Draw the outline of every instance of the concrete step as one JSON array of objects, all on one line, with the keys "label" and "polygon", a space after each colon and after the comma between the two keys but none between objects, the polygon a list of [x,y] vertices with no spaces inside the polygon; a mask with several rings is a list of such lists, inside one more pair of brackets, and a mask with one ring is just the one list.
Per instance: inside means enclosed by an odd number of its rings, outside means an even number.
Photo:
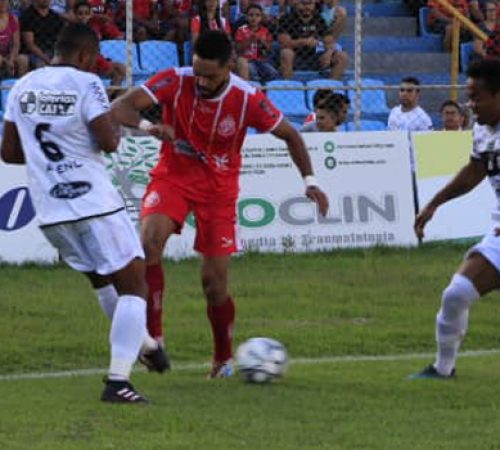
[{"label": "concrete step", "polygon": [[[381,74],[388,73],[406,75],[416,75],[420,73],[448,73],[450,70],[450,55],[445,53],[363,53],[361,62],[364,73]],[[351,57],[351,69],[353,68],[354,62]]]},{"label": "concrete step", "polygon": [[[413,17],[364,17],[362,23],[362,32],[363,36],[405,36],[412,37],[417,36],[417,20]],[[343,34],[345,36],[354,36],[354,17],[351,16],[347,18],[346,27]]]}]

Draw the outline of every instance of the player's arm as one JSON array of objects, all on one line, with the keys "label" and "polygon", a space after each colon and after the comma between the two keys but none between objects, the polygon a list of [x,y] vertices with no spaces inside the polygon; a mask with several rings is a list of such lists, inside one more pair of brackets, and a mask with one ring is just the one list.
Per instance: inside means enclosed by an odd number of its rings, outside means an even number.
[{"label": "player's arm", "polygon": [[304,180],[306,187],[306,196],[317,203],[320,212],[324,217],[328,210],[329,205],[327,196],[322,192],[314,175],[310,158],[304,142],[299,132],[284,118],[275,129],[271,133],[275,136],[285,141],[287,145],[291,158],[298,169]]},{"label": "player's arm", "polygon": [[173,132],[171,128],[164,125],[156,125],[141,117],[140,112],[152,106],[156,103],[149,93],[141,87],[137,87],[132,89],[112,102],[111,109],[113,120],[122,125],[128,127],[140,129],[162,140],[169,140],[173,139]]},{"label": "player's arm", "polygon": [[95,138],[100,149],[108,154],[116,151],[120,141],[119,130],[113,122],[111,114],[109,113],[101,114],[90,122],[90,128]]},{"label": "player's arm", "polygon": [[426,224],[433,216],[439,206],[453,199],[461,196],[469,192],[481,182],[487,174],[486,168],[484,162],[477,159],[471,158],[468,164],[463,167],[448,184],[441,189],[419,213],[415,220],[414,229],[418,238],[424,237],[424,228]]},{"label": "player's arm", "polygon": [[16,164],[24,164],[25,160],[24,153],[20,139],[17,127],[15,123],[5,119],[4,124],[4,128],[2,141],[0,151],[0,155],[2,160],[7,163]]}]

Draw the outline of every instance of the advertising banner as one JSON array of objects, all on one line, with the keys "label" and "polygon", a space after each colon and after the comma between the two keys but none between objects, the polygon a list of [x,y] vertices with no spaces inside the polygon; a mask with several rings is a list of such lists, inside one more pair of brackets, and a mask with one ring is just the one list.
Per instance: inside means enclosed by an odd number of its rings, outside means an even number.
[{"label": "advertising banner", "polygon": [[0,161],[0,261],[15,263],[22,263],[28,261],[51,263],[57,260],[57,253],[47,241],[38,227],[35,217],[35,214],[27,186],[26,177],[26,167],[17,165],[7,165]]},{"label": "advertising banner", "polygon": [[[418,194],[419,203],[421,208],[434,196],[436,192],[447,184],[460,169],[469,161],[472,145],[472,131],[446,131],[427,133],[413,133],[413,140],[416,158],[416,163]],[[426,227],[424,241],[428,241],[474,237],[485,234],[491,226],[491,211],[496,203],[489,181],[485,179],[482,183],[469,193],[462,197],[453,200],[441,206]]]}]

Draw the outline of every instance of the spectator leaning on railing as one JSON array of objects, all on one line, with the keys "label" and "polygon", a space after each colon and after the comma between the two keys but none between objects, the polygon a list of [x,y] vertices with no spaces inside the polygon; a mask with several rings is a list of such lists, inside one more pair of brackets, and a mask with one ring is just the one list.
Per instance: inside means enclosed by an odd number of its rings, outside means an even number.
[{"label": "spectator leaning on railing", "polygon": [[327,72],[329,77],[335,79],[341,79],[348,65],[348,58],[346,53],[335,48],[335,40],[331,31],[317,11],[314,0],[298,0],[293,12],[282,17],[279,22],[279,33],[278,38],[280,45],[280,70],[284,78],[292,78],[294,70],[310,70],[322,72]]},{"label": "spectator leaning on railing", "polygon": [[[452,37],[452,26],[453,16],[435,0],[429,0],[428,5],[430,9],[428,20],[428,26],[431,31],[443,35],[443,47],[445,51],[449,52],[451,51]],[[467,0],[448,0],[448,2],[458,10],[465,17],[470,18],[469,6]],[[471,40],[470,33],[461,26],[461,41]]]},{"label": "spectator leaning on railing", "polygon": [[440,110],[441,118],[443,126],[443,131],[458,131],[464,129],[465,125],[465,116],[460,105],[456,102],[452,100],[447,100],[442,103]]},{"label": "spectator leaning on railing", "polygon": [[419,105],[420,90],[419,87],[420,83],[418,79],[414,77],[407,77],[402,79],[399,96],[400,105],[394,107],[389,114],[388,123],[388,130],[395,130],[418,131],[427,131],[432,129],[432,121],[430,117]]}]

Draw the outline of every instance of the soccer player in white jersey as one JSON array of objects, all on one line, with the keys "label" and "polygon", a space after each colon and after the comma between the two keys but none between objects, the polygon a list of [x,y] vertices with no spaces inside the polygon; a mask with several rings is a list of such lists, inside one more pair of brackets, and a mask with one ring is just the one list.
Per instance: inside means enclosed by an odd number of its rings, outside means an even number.
[{"label": "soccer player in white jersey", "polygon": [[400,105],[394,107],[389,114],[388,123],[388,130],[423,131],[427,131],[432,129],[432,121],[429,115],[419,106],[420,92],[420,83],[418,79],[414,77],[402,78],[399,95]]},{"label": "soccer player in white jersey", "polygon": [[157,364],[157,371],[164,369],[163,351],[147,333],[145,317],[147,288],[145,280],[144,253],[133,225],[124,208],[123,200],[112,185],[99,150],[114,152],[118,145],[119,137],[109,111],[109,103],[101,81],[97,76],[86,71],[93,66],[98,50],[98,38],[90,28],[81,24],[70,24],[62,31],[57,41],[52,65],[33,71],[16,82],[9,96],[5,117],[4,132],[1,148],[2,159],[7,163],[27,164],[28,180],[30,191],[41,228],[46,237],[58,250],[69,266],[87,275],[95,289],[102,308],[111,320],[110,342],[111,346],[111,360],[105,387],[101,397],[102,401],[124,403],[141,403],[146,401],[129,382],[129,374],[142,346]]},{"label": "soccer player in white jersey", "polygon": [[455,377],[455,364],[460,344],[467,330],[469,309],[476,300],[488,293],[500,288],[500,106],[500,60],[483,60],[469,67],[467,86],[470,105],[478,120],[473,129],[473,146],[470,160],[445,187],[438,192],[418,215],[415,222],[415,231],[418,237],[423,238],[425,225],[433,216],[439,206],[452,199],[465,194],[474,188],[487,176],[497,197],[497,205],[493,212],[494,227],[481,241],[466,253],[464,261],[453,276],[449,284],[443,292],[441,306],[436,319],[437,356],[435,362],[410,378],[430,378],[449,379]]}]

